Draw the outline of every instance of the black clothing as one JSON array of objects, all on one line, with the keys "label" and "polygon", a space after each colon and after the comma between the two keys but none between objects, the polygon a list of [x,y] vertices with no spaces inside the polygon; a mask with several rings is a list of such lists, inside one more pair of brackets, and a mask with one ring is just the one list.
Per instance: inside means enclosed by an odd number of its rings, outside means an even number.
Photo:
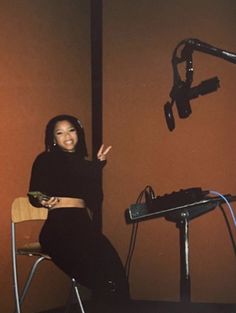
[{"label": "black clothing", "polygon": [[[86,204],[90,209],[95,210],[97,206],[101,204],[103,197],[102,189],[99,183],[99,178],[106,161],[89,161],[79,157],[77,153],[58,151],[53,152],[43,152],[37,157],[33,165],[30,184],[30,191],[40,191],[45,194],[51,196],[65,197],[80,198],[84,200]],[[37,207],[37,202],[33,204]]]},{"label": "black clothing", "polygon": [[[105,236],[95,228],[87,212],[87,208],[58,208],[49,211],[47,219],[42,228],[39,239],[44,251],[49,254],[55,264],[71,277],[77,279],[80,283],[93,290],[94,297],[100,300],[108,298],[113,298],[119,300],[125,300],[129,298],[129,291],[128,284],[122,263],[117,253],[111,244]],[[33,165],[30,186],[30,191],[40,191],[50,196],[83,198],[90,209],[94,209],[102,200],[102,191],[99,185],[98,177],[105,163],[98,161],[94,162],[85,160],[77,157],[79,156],[75,153],[63,152],[48,152],[40,154],[36,159]],[[37,206],[36,202],[30,198],[31,203]]]}]

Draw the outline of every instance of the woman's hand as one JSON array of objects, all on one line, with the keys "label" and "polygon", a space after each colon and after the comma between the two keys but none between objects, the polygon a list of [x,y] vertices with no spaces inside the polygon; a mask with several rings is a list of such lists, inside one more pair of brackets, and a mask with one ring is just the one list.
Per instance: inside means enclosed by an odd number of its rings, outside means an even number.
[{"label": "woman's hand", "polygon": [[101,161],[107,160],[106,159],[106,157],[109,151],[111,150],[112,146],[108,146],[104,151],[104,144],[102,144],[97,154],[97,158]]},{"label": "woman's hand", "polygon": [[48,200],[43,200],[41,201],[41,205],[46,208],[49,209],[53,208],[59,201],[60,200],[56,197],[52,197]]}]

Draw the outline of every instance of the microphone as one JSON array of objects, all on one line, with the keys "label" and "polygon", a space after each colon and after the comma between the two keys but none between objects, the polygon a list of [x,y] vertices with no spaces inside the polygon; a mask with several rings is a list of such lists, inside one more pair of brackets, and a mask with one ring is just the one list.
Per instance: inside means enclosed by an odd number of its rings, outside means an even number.
[{"label": "microphone", "polygon": [[187,83],[182,82],[182,84],[173,87],[171,91],[170,96],[176,103],[178,114],[180,118],[187,118],[192,112],[190,104],[190,100],[196,98],[200,95],[204,95],[215,91],[219,88],[219,80],[216,76],[207,80],[202,81],[200,84],[194,87],[189,87]]},{"label": "microphone", "polygon": [[213,92],[217,91],[217,90],[220,86],[218,77],[214,77],[207,80],[202,81],[200,84],[194,87],[190,88],[188,95],[189,99],[193,99],[198,97],[200,95],[204,95]]},{"label": "microphone", "polygon": [[218,77],[214,77],[207,80],[202,81],[199,85],[190,88],[183,82],[179,85],[173,87],[171,91],[170,96],[172,98],[172,102],[167,102],[164,106],[164,112],[167,125],[170,131],[174,130],[175,126],[175,120],[173,114],[172,107],[175,100],[176,103],[177,111],[180,118],[187,118],[192,112],[191,106],[189,101],[196,98],[200,95],[204,95],[216,91],[220,86]]}]

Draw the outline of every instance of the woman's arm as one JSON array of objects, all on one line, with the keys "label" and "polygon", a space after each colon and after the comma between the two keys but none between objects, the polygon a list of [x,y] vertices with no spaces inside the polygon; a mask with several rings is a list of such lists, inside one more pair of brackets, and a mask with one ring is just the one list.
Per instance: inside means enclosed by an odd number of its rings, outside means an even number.
[{"label": "woman's arm", "polygon": [[[29,188],[29,192],[39,192],[45,195],[46,197],[51,198],[49,194],[47,194],[48,187],[48,183],[49,179],[48,178],[50,167],[47,156],[45,153],[41,153],[35,160],[32,167]],[[38,194],[38,195],[29,193],[28,195],[30,203],[34,206],[37,207],[42,207],[48,200]]]}]

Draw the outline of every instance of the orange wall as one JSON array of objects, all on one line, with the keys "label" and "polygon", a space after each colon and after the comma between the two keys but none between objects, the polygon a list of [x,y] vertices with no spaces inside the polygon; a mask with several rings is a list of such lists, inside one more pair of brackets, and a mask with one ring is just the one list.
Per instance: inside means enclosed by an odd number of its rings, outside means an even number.
[{"label": "orange wall", "polygon": [[[236,148],[234,141],[235,120],[235,66],[223,60],[199,53],[194,53],[194,84],[216,75],[220,78],[221,87],[217,92],[192,101],[193,115],[185,120],[180,120],[175,111],[176,129],[172,134],[167,130],[163,114],[163,105],[167,101],[172,82],[171,54],[179,41],[189,37],[194,37],[231,51],[236,51],[233,31],[235,27],[235,2],[202,0],[193,4],[187,0],[175,1],[104,1],[104,118],[104,142],[114,146],[104,173],[104,230],[117,248],[125,262],[132,227],[124,223],[124,210],[135,201],[140,191],[148,184],[152,185],[158,195],[194,186],[235,194],[234,178],[236,170],[234,157]],[[90,80],[89,13],[88,1],[45,1],[24,1],[19,6],[7,4],[1,6],[0,33],[0,44],[1,81],[0,88],[1,112],[1,194],[1,228],[0,245],[2,251],[0,261],[0,312],[13,312],[13,294],[10,249],[10,204],[15,197],[26,193],[33,158],[43,149],[43,131],[47,120],[56,114],[65,112],[79,115],[86,128],[86,134],[90,144],[91,130],[91,113],[89,108],[91,100]],[[190,222],[190,258],[192,285],[192,300],[200,302],[235,302],[236,281],[235,256],[223,216],[219,208]],[[140,223],[130,280],[132,296],[136,299],[179,300],[179,255],[178,232],[175,225],[162,218]],[[36,312],[63,305],[68,289],[68,279],[52,265],[43,265],[25,304],[25,312]],[[25,236],[30,239],[36,233],[31,228]],[[26,264],[21,263],[21,268],[25,274]],[[226,210],[232,228],[232,220]]]},{"label": "orange wall", "polygon": [[[56,114],[66,113],[78,115],[85,126],[90,151],[91,124],[90,55],[90,29],[89,1],[21,1],[20,4],[1,4],[0,35],[0,66],[1,70],[0,83],[0,102],[1,112],[0,116],[1,134],[0,138],[1,144],[0,156],[1,172],[0,178],[1,192],[1,228],[0,245],[1,249],[0,266],[0,311],[5,313],[12,312],[14,303],[13,295],[11,261],[10,250],[10,207],[12,200],[16,197],[27,193],[29,179],[32,162],[36,155],[44,149],[43,143],[44,129],[47,121]],[[68,290],[68,278],[51,264],[41,266],[39,273],[24,306],[24,312],[38,312],[54,307],[60,306],[65,303]],[[27,267],[32,261],[26,260],[19,264],[24,277]],[[35,235],[35,229],[30,227],[24,235],[28,240]]]},{"label": "orange wall", "polygon": [[[169,93],[172,86],[172,75],[171,58],[173,50],[180,41],[187,38],[197,38],[217,47],[236,52],[235,32],[236,22],[235,17],[236,3],[232,1],[207,0],[193,1],[155,1],[151,0],[135,1],[110,1],[104,1],[104,60],[104,141],[113,146],[109,162],[104,172],[104,189],[105,193],[104,212],[104,231],[113,241],[124,261],[127,255],[131,232],[131,226],[124,223],[124,211],[131,203],[135,203],[137,197],[147,184],[153,187],[157,195],[161,195],[184,188],[199,186],[206,190],[214,190],[224,193],[236,194],[235,178],[236,174],[235,153],[236,155],[235,128],[236,109],[235,105],[236,91],[235,87],[236,77],[235,65],[221,59],[194,51],[194,86],[206,79],[217,75],[220,79],[220,89],[216,92],[192,101],[192,116],[185,120],[180,120],[175,109],[176,128],[174,132],[169,132],[164,119],[163,106],[169,98]],[[232,244],[222,212],[218,208],[190,222],[190,270],[192,282],[192,301],[201,302],[235,302],[236,286],[236,276],[235,257]],[[175,224],[160,218],[140,223],[130,277],[132,297],[136,299],[163,300],[179,300],[179,234]],[[235,240],[235,232],[229,210],[225,208]]]}]

